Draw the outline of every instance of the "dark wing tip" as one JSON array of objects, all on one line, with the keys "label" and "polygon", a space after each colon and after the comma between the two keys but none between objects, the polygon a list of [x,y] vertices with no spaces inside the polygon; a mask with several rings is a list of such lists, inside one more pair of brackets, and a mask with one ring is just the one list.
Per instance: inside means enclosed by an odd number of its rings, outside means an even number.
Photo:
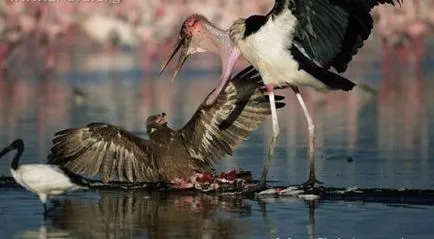
[{"label": "dark wing tip", "polygon": [[94,122],[87,124],[86,127],[91,127],[106,126],[110,126],[106,123],[97,122]]},{"label": "dark wing tip", "polygon": [[250,74],[257,72],[255,68],[251,65],[247,67],[234,76],[232,81],[245,77]]},{"label": "dark wing tip", "polygon": [[85,187],[89,187],[90,184],[89,183],[85,178],[77,174],[76,174],[67,168],[62,166],[59,166],[59,169],[62,170],[63,173],[68,176],[69,180],[73,183],[79,186]]},{"label": "dark wing tip", "polygon": [[[275,101],[281,101],[285,99],[285,97],[280,95],[275,95]],[[264,101],[268,101],[269,103],[269,97],[268,95],[264,95]]]},{"label": "dark wing tip", "polygon": [[219,124],[218,129],[223,131],[226,130],[232,125],[233,121],[234,120],[230,120],[226,119],[224,120]]},{"label": "dark wing tip", "polygon": [[285,97],[280,95],[275,95],[275,99],[276,101],[280,101],[285,99]]},{"label": "dark wing tip", "polygon": [[280,102],[276,102],[275,104],[277,109],[283,108],[286,104],[287,103]]},{"label": "dark wing tip", "polygon": [[76,130],[77,129],[67,129],[59,131],[54,134],[56,136],[67,134],[72,132]]},{"label": "dark wing tip", "polygon": [[218,126],[219,130],[225,130],[229,128],[237,119],[238,117],[242,112],[246,105],[247,105],[248,101],[242,100],[244,101],[237,99],[236,105],[234,110],[232,110],[232,111],[227,118],[222,121]]},{"label": "dark wing tip", "polygon": [[252,80],[257,80],[258,77],[261,78],[259,77],[261,76],[256,76],[255,75],[260,73],[251,65],[247,67],[234,76],[231,81],[232,83],[236,84],[239,82],[243,82],[247,80],[247,79]]}]

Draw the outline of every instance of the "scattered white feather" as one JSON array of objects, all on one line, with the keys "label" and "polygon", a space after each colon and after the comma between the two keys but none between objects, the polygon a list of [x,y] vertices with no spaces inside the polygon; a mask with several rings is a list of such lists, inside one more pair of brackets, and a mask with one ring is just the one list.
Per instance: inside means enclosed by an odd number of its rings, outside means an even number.
[{"label": "scattered white feather", "polygon": [[284,196],[293,196],[298,195],[304,193],[304,191],[297,188],[298,187],[291,186],[287,188],[280,191],[279,194],[279,195]]},{"label": "scattered white feather", "polygon": [[320,196],[312,194],[301,194],[303,195],[298,195],[299,198],[303,198],[302,199],[311,201],[312,200],[316,200],[320,199]]},{"label": "scattered white feather", "polygon": [[278,190],[274,188],[270,188],[272,189],[269,189],[262,191],[257,194],[260,196],[265,196],[276,195],[278,192]]},{"label": "scattered white feather", "polygon": [[337,193],[344,194],[349,192],[362,193],[357,186],[352,186],[354,187],[349,187],[345,190],[341,190],[337,191]]}]

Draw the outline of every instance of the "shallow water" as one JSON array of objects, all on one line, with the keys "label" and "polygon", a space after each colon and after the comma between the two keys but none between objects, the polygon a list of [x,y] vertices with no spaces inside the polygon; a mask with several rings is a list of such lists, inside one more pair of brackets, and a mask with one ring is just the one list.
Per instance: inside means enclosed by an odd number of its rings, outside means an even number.
[{"label": "shallow water", "polygon": [[432,218],[432,207],[426,206],[353,202],[306,202],[292,198],[280,199],[238,199],[213,196],[202,194],[192,195],[177,193],[168,194],[160,193],[105,191],[76,192],[55,199],[56,207],[44,221],[41,212],[42,207],[35,197],[21,189],[7,190],[2,189],[1,198],[3,202],[8,199],[16,203],[2,203],[0,207],[0,216],[2,220],[2,228],[0,236],[4,238],[173,238],[308,238],[432,238],[432,221],[427,219]]},{"label": "shallow water", "polygon": [[[267,200],[218,198],[205,195],[151,194],[140,192],[76,192],[57,198],[59,205],[44,222],[42,214],[42,207],[37,197],[21,188],[0,188],[0,238],[20,237],[25,238],[92,238],[96,237],[123,238],[133,237],[142,238],[190,237],[215,238],[433,238],[432,206],[323,201],[310,203],[292,198]],[[316,166],[318,178],[328,186],[339,187],[365,187],[434,189],[434,101],[432,96],[434,92],[434,59],[427,53],[434,52],[433,43],[426,45],[425,54],[420,60],[411,59],[403,60],[375,45],[370,45],[352,64],[346,76],[356,81],[360,87],[348,93],[302,91],[316,124],[318,153]],[[155,71],[143,71],[134,67],[118,69],[107,65],[97,69],[84,69],[79,65],[75,68],[50,73],[25,69],[2,77],[0,83],[0,145],[5,145],[20,136],[26,142],[26,149],[22,159],[23,163],[44,162],[51,146],[50,141],[56,131],[69,127],[79,127],[91,122],[106,122],[122,126],[146,138],[144,121],[149,114],[167,112],[170,126],[180,128],[189,119],[200,102],[214,87],[218,78],[217,70],[196,70],[191,63],[189,69],[184,69],[179,80],[170,86],[165,76],[158,80]],[[280,128],[280,141],[270,169],[270,180],[276,185],[301,184],[307,177],[307,124],[292,92],[285,90],[278,93],[285,95],[287,106],[279,112]],[[255,178],[259,178],[263,162],[271,136],[271,121],[267,121],[235,151],[233,157],[220,161],[216,166],[218,171],[236,168],[251,170]],[[9,162],[3,159],[0,163],[0,174],[9,175]],[[370,55],[382,51],[383,58],[375,57]]]}]

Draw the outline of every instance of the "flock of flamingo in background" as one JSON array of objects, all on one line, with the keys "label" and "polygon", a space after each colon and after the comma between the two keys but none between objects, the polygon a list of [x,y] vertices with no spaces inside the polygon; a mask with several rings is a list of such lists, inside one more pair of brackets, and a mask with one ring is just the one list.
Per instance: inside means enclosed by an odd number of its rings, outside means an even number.
[{"label": "flock of flamingo in background", "polygon": [[[54,43],[64,40],[79,44],[80,39],[86,39],[83,44],[94,44],[109,47],[115,45],[133,48],[144,48],[146,55],[152,58],[160,54],[165,55],[169,49],[171,40],[178,32],[180,21],[192,13],[199,12],[222,28],[228,27],[233,20],[253,14],[267,12],[272,5],[272,0],[249,1],[245,0],[191,0],[151,1],[131,0],[127,1],[111,0],[95,3],[65,2],[61,1],[53,3],[2,0],[0,4],[0,65],[3,69],[8,58],[14,53],[14,49],[25,43],[27,38],[37,39],[38,51],[45,55],[45,67],[50,68],[54,67],[55,60],[53,47]],[[394,8],[386,5],[375,8],[373,14],[376,19],[376,34],[387,44],[393,46],[408,46],[422,38],[434,28],[434,0],[406,0],[401,8]]]}]

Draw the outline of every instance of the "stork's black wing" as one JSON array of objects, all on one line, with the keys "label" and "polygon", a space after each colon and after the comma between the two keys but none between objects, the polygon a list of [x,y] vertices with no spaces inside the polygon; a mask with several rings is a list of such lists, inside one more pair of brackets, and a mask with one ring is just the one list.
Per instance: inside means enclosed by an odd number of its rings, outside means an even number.
[{"label": "stork's black wing", "polygon": [[275,4],[271,11],[267,14],[267,18],[275,18],[289,10],[297,18],[298,23],[295,27],[293,42],[295,46],[312,60],[324,68],[328,69],[331,67],[335,68],[338,72],[344,72],[352,58],[363,45],[363,43],[369,36],[373,27],[373,19],[370,13],[371,9],[377,5],[382,4],[390,4],[401,3],[403,0],[275,0]]}]

